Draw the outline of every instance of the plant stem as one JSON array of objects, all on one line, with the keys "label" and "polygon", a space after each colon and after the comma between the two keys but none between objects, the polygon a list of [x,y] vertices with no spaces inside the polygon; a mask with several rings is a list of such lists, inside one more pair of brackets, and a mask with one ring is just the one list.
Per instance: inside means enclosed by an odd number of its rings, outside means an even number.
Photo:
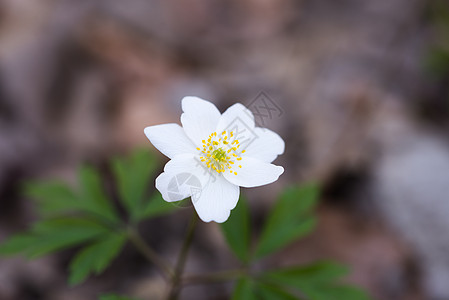
[{"label": "plant stem", "polygon": [[186,285],[205,284],[214,283],[225,281],[233,280],[239,277],[244,276],[248,274],[248,269],[236,269],[234,270],[229,270],[213,273],[199,274],[191,275],[184,277],[182,283]]},{"label": "plant stem", "polygon": [[145,258],[156,266],[157,266],[159,270],[167,281],[172,280],[173,276],[174,276],[174,272],[169,264],[164,260],[148,245],[137,231],[132,228],[128,228],[127,233],[129,240],[133,243],[136,248]]},{"label": "plant stem", "polygon": [[195,228],[197,223],[198,219],[196,212],[193,212],[192,218],[191,218],[187,232],[175,267],[175,271],[172,280],[171,285],[166,298],[168,300],[176,300],[178,297],[180,289],[181,279],[182,273],[183,273],[189,248],[192,242]]}]

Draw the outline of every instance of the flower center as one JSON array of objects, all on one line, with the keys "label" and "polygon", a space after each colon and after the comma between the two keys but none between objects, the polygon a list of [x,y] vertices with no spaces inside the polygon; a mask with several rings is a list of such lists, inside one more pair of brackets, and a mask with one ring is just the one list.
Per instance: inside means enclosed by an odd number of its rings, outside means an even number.
[{"label": "flower center", "polygon": [[[202,140],[202,149],[197,147],[197,150],[201,151],[200,157],[201,161],[205,163],[208,168],[220,173],[227,171],[237,176],[237,172],[232,168],[243,168],[238,162],[242,159],[237,151],[240,147],[239,142],[232,131],[228,132],[224,131],[219,135],[215,132],[210,134],[207,140]],[[245,153],[244,149],[241,153]]]},{"label": "flower center", "polygon": [[213,151],[212,156],[217,162],[223,162],[227,159],[226,155],[226,151],[221,148],[220,148]]}]

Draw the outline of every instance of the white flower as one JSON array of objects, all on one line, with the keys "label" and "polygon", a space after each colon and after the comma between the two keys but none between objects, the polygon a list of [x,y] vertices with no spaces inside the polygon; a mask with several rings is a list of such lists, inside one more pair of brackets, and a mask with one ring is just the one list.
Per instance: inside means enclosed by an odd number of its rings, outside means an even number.
[{"label": "white flower", "polygon": [[149,140],[158,150],[171,159],[164,167],[164,172],[156,178],[156,187],[161,193],[164,200],[169,202],[181,200],[190,196],[199,217],[206,222],[214,221],[220,223],[226,221],[239,199],[239,187],[255,187],[275,182],[284,171],[283,167],[270,164],[276,157],[284,152],[285,145],[283,139],[277,134],[267,129],[256,127],[253,114],[241,104],[237,103],[228,108],[222,115],[212,103],[196,97],[185,97],[182,101],[182,109],[181,122],[183,127],[173,123],[147,127],[144,131]]}]

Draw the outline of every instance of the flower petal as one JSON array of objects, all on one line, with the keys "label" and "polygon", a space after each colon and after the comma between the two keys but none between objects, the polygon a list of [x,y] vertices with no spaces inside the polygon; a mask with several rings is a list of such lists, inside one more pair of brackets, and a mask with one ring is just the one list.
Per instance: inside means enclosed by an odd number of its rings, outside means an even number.
[{"label": "flower petal", "polygon": [[228,219],[230,212],[236,205],[238,201],[240,191],[238,186],[231,183],[218,173],[215,181],[211,181],[203,188],[201,192],[192,197],[193,204],[200,218],[205,222],[214,221],[218,223],[222,223]]},{"label": "flower petal", "polygon": [[183,154],[175,157],[166,164],[164,168],[164,172],[159,175],[156,179],[156,187],[161,193],[164,200],[168,202],[178,201],[186,198],[201,192],[204,187],[213,179],[209,170],[204,167],[204,166],[194,154]]},{"label": "flower petal", "polygon": [[197,97],[193,97],[189,96],[182,99],[182,108],[184,113],[181,116],[181,122],[187,135],[193,142],[197,146],[201,145],[201,141],[209,136],[216,129],[218,121],[221,115],[219,111],[214,104],[210,102]]},{"label": "flower petal", "polygon": [[[233,166],[233,170],[238,174],[236,175],[228,171],[223,173],[224,177],[233,184],[244,187],[254,187],[268,184],[276,181],[279,177],[284,171],[283,167],[264,162],[250,157],[244,156],[241,161],[236,161]],[[240,169],[239,164],[241,167]]]},{"label": "flower petal", "polygon": [[217,127],[217,131],[227,130],[228,127],[235,123],[236,119],[240,119],[240,121],[244,123],[248,128],[253,129],[255,126],[254,116],[250,110],[240,103],[236,103],[229,107],[221,116],[218,123]]},{"label": "flower petal", "polygon": [[285,143],[283,139],[276,133],[268,129],[264,128],[256,127],[254,131],[257,137],[252,143],[247,146],[245,154],[246,156],[258,159],[264,162],[270,163],[275,160],[277,156],[283,154],[285,149]]},{"label": "flower petal", "polygon": [[144,132],[147,137],[154,146],[162,153],[168,157],[172,158],[177,155],[188,153],[196,153],[197,151],[193,143],[187,136],[181,126],[177,124],[172,123],[170,124],[165,124],[147,127],[145,128]]},{"label": "flower petal", "polygon": [[238,102],[227,109],[221,116],[217,126],[216,132],[219,133],[225,131],[232,131],[234,135],[233,139],[238,139],[240,146],[240,151],[244,149],[254,141],[257,137],[257,136],[254,130],[255,126],[254,116],[253,116],[252,112],[243,105]]}]

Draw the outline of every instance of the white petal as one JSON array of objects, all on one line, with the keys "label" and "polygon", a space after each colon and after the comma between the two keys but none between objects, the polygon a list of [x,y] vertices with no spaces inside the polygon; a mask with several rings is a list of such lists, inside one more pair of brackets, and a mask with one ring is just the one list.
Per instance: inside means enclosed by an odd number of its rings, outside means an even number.
[{"label": "white petal", "polygon": [[234,122],[235,119],[238,118],[242,120],[246,125],[252,129],[255,125],[254,116],[250,110],[240,103],[236,103],[231,106],[222,114],[220,119],[218,123],[217,130],[226,130],[227,127]]},{"label": "white petal", "polygon": [[147,137],[154,146],[162,153],[168,157],[172,158],[177,155],[188,153],[196,153],[197,151],[193,143],[187,136],[181,126],[177,124],[163,124],[161,125],[151,126],[145,128],[144,132]]},{"label": "white petal", "polygon": [[225,131],[232,131],[234,135],[233,139],[238,139],[240,146],[240,151],[246,148],[257,139],[257,135],[255,131],[255,124],[254,117],[251,111],[241,104],[237,103],[227,109],[222,115],[218,123],[216,132],[219,133]]},{"label": "white petal", "polygon": [[215,181],[210,181],[202,190],[202,191],[192,198],[193,203],[199,217],[205,222],[214,221],[218,223],[222,223],[228,219],[230,212],[237,204],[239,197],[239,187],[229,182],[222,176],[218,175]]},{"label": "white petal", "polygon": [[277,156],[283,154],[285,149],[285,143],[283,139],[276,133],[268,129],[256,127],[255,130],[257,137],[253,142],[246,147],[246,156],[258,159],[264,162],[270,163],[275,160]]},{"label": "white petal", "polygon": [[161,193],[164,200],[168,202],[178,201],[186,198],[201,192],[206,185],[213,179],[210,174],[209,171],[194,154],[183,154],[175,157],[166,164],[164,168],[164,172],[156,178],[156,187]]},{"label": "white petal", "polygon": [[[232,170],[238,173],[236,175],[228,171],[223,173],[224,177],[230,182],[236,185],[244,187],[254,187],[268,184],[276,181],[279,177],[284,171],[283,167],[264,162],[250,157],[242,157],[242,160],[238,161],[236,160]],[[239,165],[243,166],[240,169]]]},{"label": "white petal", "polygon": [[216,128],[221,114],[214,104],[210,102],[197,97],[189,97],[191,96],[182,98],[182,108],[184,113],[181,116],[181,122],[187,135],[193,142],[197,146],[201,145],[201,141],[209,136]]}]

